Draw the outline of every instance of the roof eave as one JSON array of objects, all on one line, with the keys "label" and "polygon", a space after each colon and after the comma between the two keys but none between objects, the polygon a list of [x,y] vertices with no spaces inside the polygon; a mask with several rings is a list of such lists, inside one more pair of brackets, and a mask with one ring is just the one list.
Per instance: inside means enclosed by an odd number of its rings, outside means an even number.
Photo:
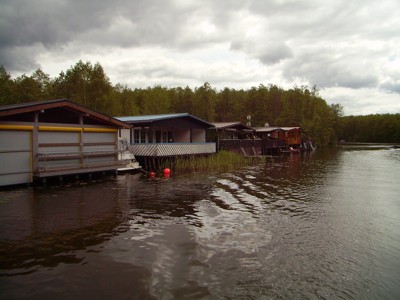
[{"label": "roof eave", "polygon": [[108,116],[93,110],[87,108],[79,104],[73,102],[67,99],[57,99],[55,100],[51,100],[47,102],[39,102],[30,104],[22,105],[19,107],[13,107],[0,111],[0,117],[5,116],[18,114],[31,112],[36,111],[49,109],[59,107],[65,107],[71,109],[71,110],[80,112],[100,121],[113,124],[114,125],[121,128],[130,128],[130,125],[124,122]]}]

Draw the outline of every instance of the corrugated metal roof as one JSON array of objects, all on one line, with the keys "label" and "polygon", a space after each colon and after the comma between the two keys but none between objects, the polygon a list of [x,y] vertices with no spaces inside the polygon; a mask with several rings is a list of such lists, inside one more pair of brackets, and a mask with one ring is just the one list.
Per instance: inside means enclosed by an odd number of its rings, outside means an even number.
[{"label": "corrugated metal roof", "polygon": [[244,125],[240,122],[213,122],[215,123],[211,123],[218,129],[226,129],[230,128],[237,129],[244,129],[253,130],[252,128]]},{"label": "corrugated metal roof", "polygon": [[255,127],[254,130],[255,128],[256,132],[271,132],[277,130],[281,130],[281,128],[279,127]]},{"label": "corrugated metal roof", "polygon": [[191,116],[190,114],[186,113],[179,113],[175,114],[168,114],[150,115],[130,116],[116,117],[118,120],[126,122],[131,122],[156,121],[166,119],[177,118]]},{"label": "corrugated metal roof", "polygon": [[256,132],[271,132],[277,130],[289,131],[295,129],[300,129],[300,127],[255,127]]},{"label": "corrugated metal roof", "polygon": [[295,129],[300,129],[300,127],[281,127],[281,129],[285,131],[289,131]]}]

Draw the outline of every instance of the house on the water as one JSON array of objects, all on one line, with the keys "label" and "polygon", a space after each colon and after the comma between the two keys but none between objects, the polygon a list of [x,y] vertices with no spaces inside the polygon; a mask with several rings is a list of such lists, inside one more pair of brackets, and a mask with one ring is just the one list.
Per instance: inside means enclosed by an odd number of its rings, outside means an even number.
[{"label": "house on the water", "polygon": [[176,157],[181,156],[209,155],[216,152],[216,146],[215,142],[206,142],[206,130],[214,126],[210,123],[187,113],[178,113],[176,114],[144,115],[138,116],[117,117],[118,120],[128,123],[132,126],[130,129],[120,129],[119,134],[120,138],[126,139],[130,144],[130,149],[142,167],[148,170],[156,170],[161,168],[166,161],[173,161]]},{"label": "house on the water", "polygon": [[74,174],[110,171],[117,170],[125,162],[118,159],[118,129],[125,128],[129,130],[130,125],[114,118],[105,115],[65,99],[58,99],[49,101],[0,106],[0,186],[27,183],[31,183],[34,179]]},{"label": "house on the water", "polygon": [[302,139],[302,131],[300,127],[257,127],[254,128],[256,135],[262,138],[266,138],[280,140],[284,140],[287,146],[298,147],[301,145]]},{"label": "house on the water", "polygon": [[240,122],[218,122],[216,123],[212,123],[215,127],[215,129],[210,129],[208,132],[209,139],[216,141],[218,151],[223,150],[231,151],[246,156],[257,156],[261,155],[261,139],[257,138],[254,134],[254,129],[248,126],[244,125]]},{"label": "house on the water", "polygon": [[302,137],[302,131],[300,127],[249,127],[244,125],[239,122],[226,122],[222,123],[213,123],[215,130],[209,130],[209,136],[214,138],[217,143],[217,150],[226,150],[238,153],[247,156],[273,155],[277,155],[281,153],[289,153],[292,151],[306,150],[307,148]]},{"label": "house on the water", "polygon": [[301,127],[266,127],[254,127],[255,134],[262,139],[263,143],[262,150],[263,154],[267,155],[274,154],[279,154],[277,153],[288,151],[288,148],[298,149],[302,148],[302,131]]}]

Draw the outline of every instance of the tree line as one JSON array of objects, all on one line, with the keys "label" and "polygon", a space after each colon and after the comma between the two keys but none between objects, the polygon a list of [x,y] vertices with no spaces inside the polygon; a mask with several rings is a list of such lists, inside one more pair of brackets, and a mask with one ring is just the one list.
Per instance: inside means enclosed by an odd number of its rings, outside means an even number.
[{"label": "tree line", "polygon": [[341,119],[338,135],[339,140],[350,141],[348,142],[393,143],[400,143],[400,114],[374,114],[376,115],[356,116],[346,116]]},{"label": "tree line", "polygon": [[[359,117],[353,117],[350,122],[348,117],[343,117],[343,107],[339,104],[328,105],[325,100],[321,98],[316,87],[310,88],[306,86],[294,87],[286,90],[276,85],[261,85],[245,90],[238,90],[227,88],[218,91],[206,82],[202,86],[192,89],[187,86],[169,88],[158,85],[152,87],[131,89],[127,86],[118,83],[113,85],[100,64],[80,61],[53,79],[42,70],[38,69],[29,76],[25,74],[13,79],[3,66],[0,66],[0,105],[39,101],[53,99],[66,98],[92,109],[111,116],[120,116],[177,113],[186,112],[210,122],[220,122],[239,121],[244,124],[248,123],[247,116],[251,116],[251,127],[266,126],[299,126],[320,145],[325,145],[336,142],[338,138],[348,140],[373,138],[355,130],[370,130],[367,125],[353,126],[354,122],[358,122]],[[388,124],[378,128],[395,128],[396,134],[389,135],[399,141],[398,132],[399,116],[387,119],[385,115],[381,117],[390,121],[370,123],[380,127],[382,122]],[[353,131],[349,130],[349,125]]]}]

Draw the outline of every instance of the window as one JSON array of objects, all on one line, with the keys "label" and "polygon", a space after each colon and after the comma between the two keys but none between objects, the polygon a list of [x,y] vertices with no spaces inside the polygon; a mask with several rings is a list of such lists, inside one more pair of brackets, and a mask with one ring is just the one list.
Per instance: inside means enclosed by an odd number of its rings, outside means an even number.
[{"label": "window", "polygon": [[140,130],[134,130],[134,137],[133,141],[136,145],[137,144],[140,142]]},{"label": "window", "polygon": [[168,138],[167,133],[168,132],[164,131],[162,133],[162,141],[163,143],[167,143],[168,142]]},{"label": "window", "polygon": [[156,143],[161,143],[161,131],[157,130],[156,131]]},{"label": "window", "polygon": [[172,133],[171,131],[168,131],[168,142],[171,143],[173,142]]},{"label": "window", "polygon": [[146,134],[144,130],[141,130],[140,133],[140,142],[142,143],[146,143]]},{"label": "window", "polygon": [[146,143],[146,132],[143,130],[138,129],[134,129],[133,132],[133,143],[137,144],[142,143]]}]

